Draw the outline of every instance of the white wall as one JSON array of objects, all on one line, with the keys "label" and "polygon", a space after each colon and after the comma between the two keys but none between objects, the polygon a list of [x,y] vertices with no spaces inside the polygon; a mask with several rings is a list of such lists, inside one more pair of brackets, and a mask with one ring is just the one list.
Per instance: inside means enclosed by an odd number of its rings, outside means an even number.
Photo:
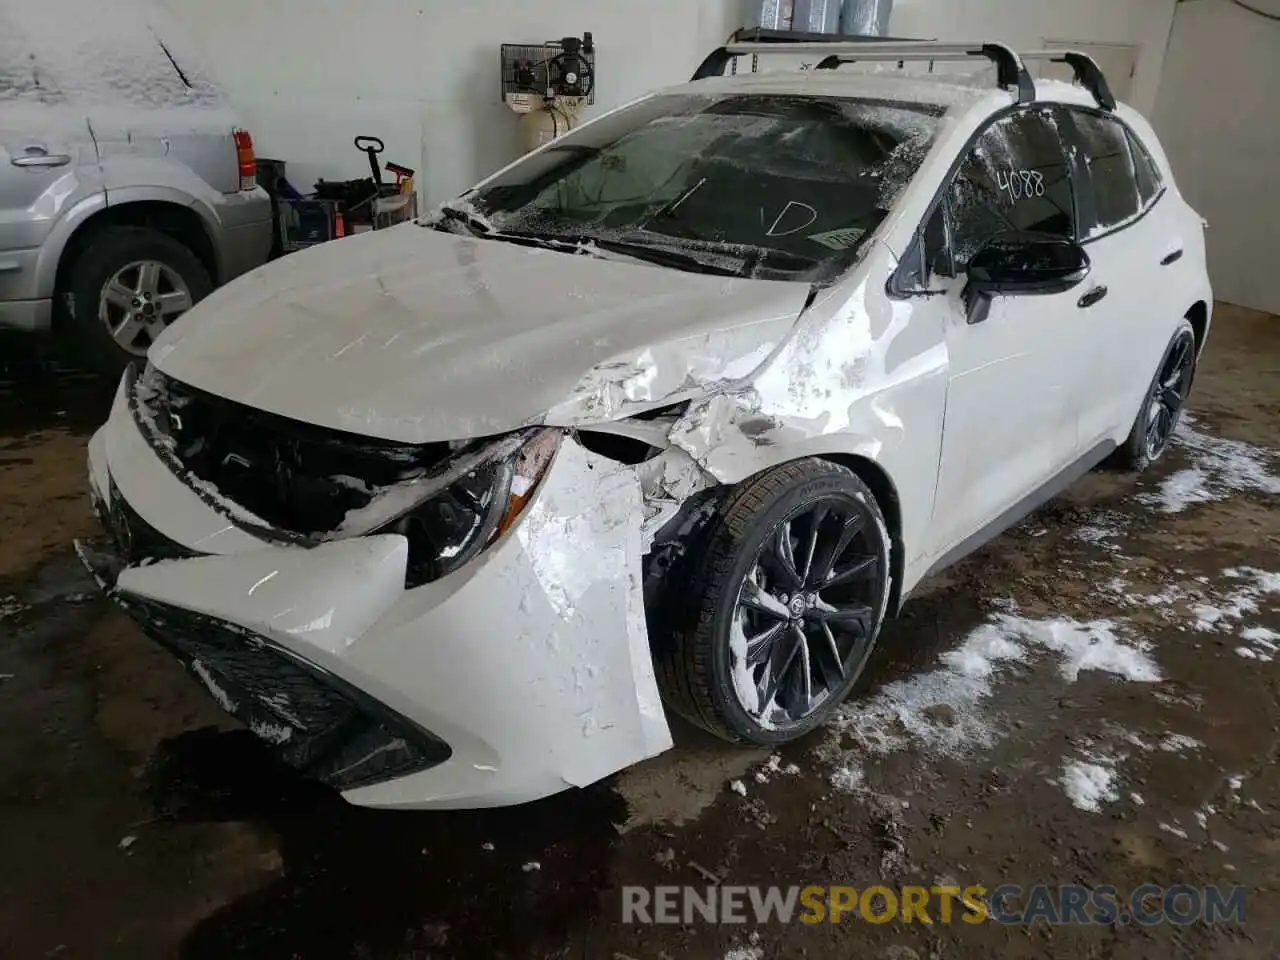
[{"label": "white wall", "polygon": [[[620,104],[656,87],[686,81],[702,58],[740,24],[742,0],[598,0],[585,5],[547,0],[164,0],[165,4],[203,46],[253,133],[260,155],[286,159],[291,182],[307,190],[318,176],[334,179],[367,174],[367,160],[351,146],[356,134],[379,135],[388,147],[382,157],[418,169],[418,185],[429,204],[450,197],[516,156],[516,117],[500,103],[498,45],[542,41],[592,31],[598,48],[597,111]],[[656,32],[664,40],[651,46],[647,38]]]},{"label": "white wall", "polygon": [[1140,47],[1131,105],[1148,115],[1155,104],[1165,50],[1174,9],[1174,0],[971,0],[965,4],[954,0],[896,0],[889,30],[896,36],[946,40],[1001,40],[1021,50],[1039,49],[1046,39],[1134,44]]},{"label": "white wall", "polygon": [[[368,167],[350,143],[356,134],[378,135],[388,144],[384,158],[417,168],[419,188],[430,204],[453,195],[517,155],[515,117],[499,103],[497,58],[501,42],[537,42],[592,30],[600,52],[596,113],[654,88],[687,80],[702,57],[746,21],[751,0],[596,0],[589,4],[533,0],[163,0],[204,47],[254,133],[260,155],[286,159],[292,182],[307,190],[316,178],[360,177]],[[1003,39],[1023,48],[1039,47],[1045,38],[1141,44],[1134,104],[1147,111],[1154,102],[1174,0],[897,0],[890,28],[896,36],[947,39]]]},{"label": "white wall", "polygon": [[[1280,315],[1280,287],[1276,275],[1277,252],[1280,248],[1280,38],[1280,23],[1266,20],[1222,0],[1194,0],[1179,6],[1153,122],[1169,155],[1179,186],[1191,204],[1209,221],[1209,264],[1216,298]],[[1256,5],[1280,13],[1279,0],[1256,0]]]}]

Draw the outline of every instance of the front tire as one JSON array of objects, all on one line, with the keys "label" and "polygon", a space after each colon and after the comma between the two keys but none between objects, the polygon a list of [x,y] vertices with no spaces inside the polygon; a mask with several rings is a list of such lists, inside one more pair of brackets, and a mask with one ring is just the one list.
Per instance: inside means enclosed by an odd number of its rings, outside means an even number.
[{"label": "front tire", "polygon": [[1197,358],[1197,347],[1194,327],[1184,319],[1179,326],[1164,354],[1146,394],[1130,434],[1114,456],[1113,463],[1117,468],[1141,472],[1160,459],[1167,450],[1182,416],[1195,373]]},{"label": "front tire", "polygon": [[884,518],[872,492],[851,470],[810,458],[771,469],[744,483],[722,506],[693,585],[693,611],[670,643],[659,649],[656,659],[665,701],[680,715],[725,740],[769,746],[789,742],[811,731],[831,715],[858,679],[874,646],[888,599],[891,546]]},{"label": "front tire", "polygon": [[68,311],[74,348],[81,359],[102,374],[117,379],[129,363],[144,358],[149,347],[166,327],[211,292],[213,285],[207,270],[193,252],[169,235],[149,228],[107,227],[94,235],[72,265],[68,286]]}]

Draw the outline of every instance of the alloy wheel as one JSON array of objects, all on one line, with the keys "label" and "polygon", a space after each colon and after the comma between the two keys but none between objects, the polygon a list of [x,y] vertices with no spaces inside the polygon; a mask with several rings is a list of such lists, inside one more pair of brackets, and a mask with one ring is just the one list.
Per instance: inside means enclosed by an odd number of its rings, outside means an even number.
[{"label": "alloy wheel", "polygon": [[187,284],[175,270],[160,261],[146,260],[131,263],[117,271],[103,286],[99,300],[99,317],[119,346],[135,356],[143,356],[168,325],[192,307],[193,299]]},{"label": "alloy wheel", "polygon": [[1147,458],[1151,461],[1156,460],[1167,450],[1189,392],[1195,364],[1195,335],[1189,330],[1183,330],[1169,349],[1157,379],[1147,413],[1145,441]]},{"label": "alloy wheel", "polygon": [[839,497],[802,505],[780,522],[761,545],[739,589],[730,628],[734,688],[741,707],[765,729],[783,730],[800,724],[845,687],[847,679],[858,672],[871,649],[887,586],[881,534],[865,506],[853,498]]}]

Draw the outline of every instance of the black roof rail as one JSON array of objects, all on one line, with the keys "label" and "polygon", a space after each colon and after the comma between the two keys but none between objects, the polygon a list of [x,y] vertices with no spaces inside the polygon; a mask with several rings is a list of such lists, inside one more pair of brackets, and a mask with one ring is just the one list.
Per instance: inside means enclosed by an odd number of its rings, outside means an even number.
[{"label": "black roof rail", "polygon": [[1073,69],[1075,80],[1090,91],[1100,108],[1113,112],[1117,106],[1117,102],[1103,73],[1092,57],[1077,51],[1043,50],[1023,54],[1023,60],[1048,60],[1052,62],[1068,64]]},{"label": "black roof rail", "polygon": [[1036,100],[1035,84],[1020,57],[1008,46],[998,43],[939,43],[928,41],[895,41],[856,39],[831,35],[823,42],[797,41],[732,42],[712,52],[694,74],[693,81],[721,75],[726,64],[735,57],[747,54],[807,54],[824,55],[817,69],[833,69],[844,63],[863,61],[925,61],[929,62],[960,61],[977,57],[986,58],[996,65],[999,85],[1017,90],[1018,102],[1028,103]]}]

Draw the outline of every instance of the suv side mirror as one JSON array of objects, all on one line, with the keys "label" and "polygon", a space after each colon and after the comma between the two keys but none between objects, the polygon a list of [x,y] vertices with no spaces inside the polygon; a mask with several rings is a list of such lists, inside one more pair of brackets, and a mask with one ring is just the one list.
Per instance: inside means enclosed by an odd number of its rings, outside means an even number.
[{"label": "suv side mirror", "polygon": [[1090,272],[1091,262],[1085,249],[1073,240],[1049,234],[1010,232],[995,237],[975,253],[969,262],[967,283],[964,293],[970,324],[980,323],[988,317],[992,298],[997,295],[1045,295],[1065,292],[1080,283]]},{"label": "suv side mirror", "polygon": [[1087,252],[1081,245],[1067,238],[1035,233],[1004,233],[992,239],[972,257],[969,266],[969,286],[972,291],[985,294],[1051,294],[1065,292],[1080,283],[1089,273],[1091,265]]}]

